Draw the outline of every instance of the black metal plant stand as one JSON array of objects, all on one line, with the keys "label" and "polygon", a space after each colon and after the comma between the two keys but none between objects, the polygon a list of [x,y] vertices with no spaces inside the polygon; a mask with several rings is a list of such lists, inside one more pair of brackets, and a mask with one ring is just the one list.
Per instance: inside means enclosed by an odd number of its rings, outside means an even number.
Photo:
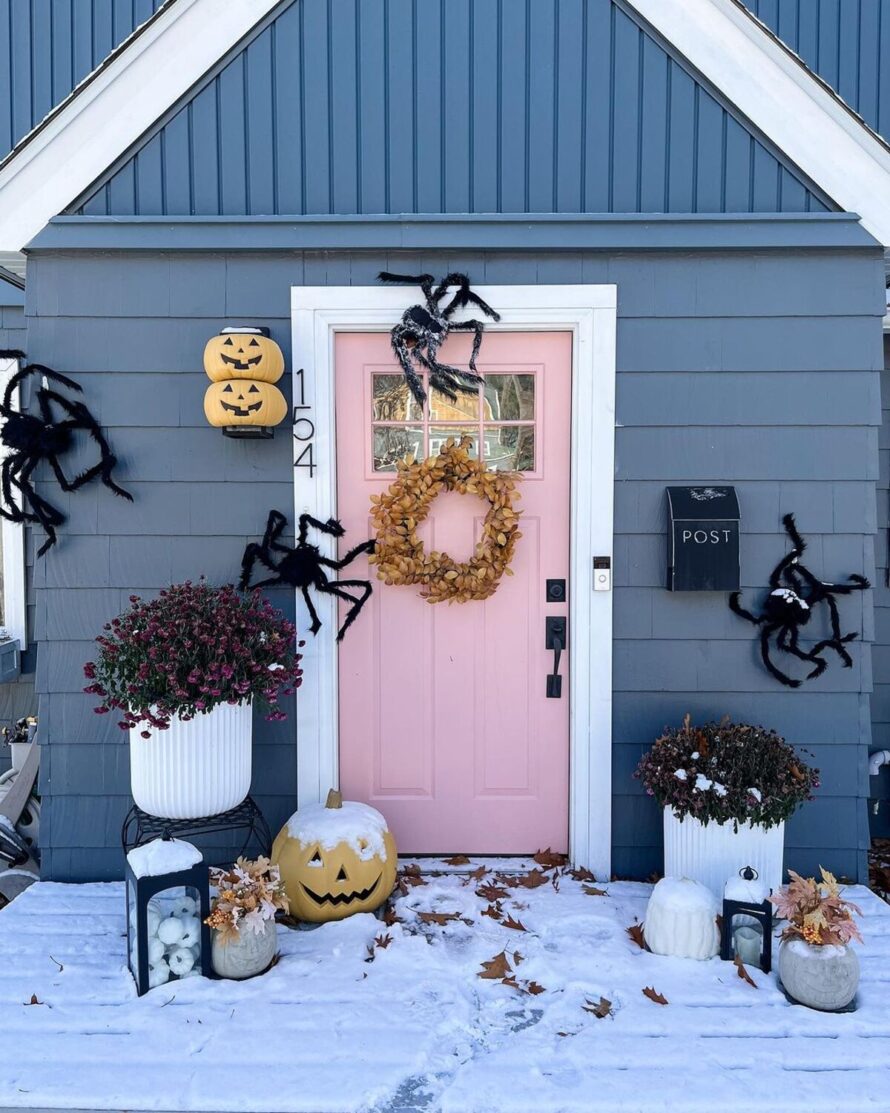
[{"label": "black metal plant stand", "polygon": [[[245,855],[253,843],[259,854],[267,856],[271,855],[272,839],[270,829],[262,813],[249,794],[239,806],[214,816],[190,819],[170,819],[150,815],[134,804],[129,811],[122,825],[121,840],[125,854],[131,850],[155,839],[164,837],[179,838],[190,841],[214,834],[239,831],[244,832],[240,855]],[[231,854],[224,854],[218,863],[209,864],[228,865],[231,859]]]}]

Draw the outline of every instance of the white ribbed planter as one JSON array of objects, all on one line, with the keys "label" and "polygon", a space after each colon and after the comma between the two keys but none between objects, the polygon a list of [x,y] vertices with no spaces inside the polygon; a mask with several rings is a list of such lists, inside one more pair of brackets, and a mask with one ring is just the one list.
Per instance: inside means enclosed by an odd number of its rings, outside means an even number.
[{"label": "white ribbed planter", "polygon": [[688,815],[681,821],[676,818],[670,808],[664,808],[664,844],[665,876],[697,880],[708,888],[721,900],[725,884],[729,876],[736,876],[741,868],[750,865],[756,870],[761,881],[772,890],[783,884],[784,822],[768,829],[748,823],[739,824],[737,833],[732,822],[704,824]]},{"label": "white ribbed planter", "polygon": [[[249,704],[234,706],[224,704],[187,722],[173,718],[169,729],[162,731],[140,726],[130,730],[131,791],[136,804],[147,813],[164,818],[185,819],[216,815],[240,804],[248,793],[251,779],[252,735],[252,712]],[[151,729],[151,738],[143,739],[140,735],[141,729]]]}]

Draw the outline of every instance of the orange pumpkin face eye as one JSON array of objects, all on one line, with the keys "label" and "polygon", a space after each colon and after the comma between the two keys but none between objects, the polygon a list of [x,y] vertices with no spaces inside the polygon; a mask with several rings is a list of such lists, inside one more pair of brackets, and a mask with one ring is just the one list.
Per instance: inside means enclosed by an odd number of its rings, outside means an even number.
[{"label": "orange pumpkin face eye", "polygon": [[232,393],[233,388],[229,385],[226,385],[223,389],[223,393]]},{"label": "orange pumpkin face eye", "polygon": [[226,338],[224,342],[225,346],[233,346],[233,342],[231,338]]},{"label": "orange pumpkin face eye", "polygon": [[253,347],[259,347],[258,341],[255,338],[250,341],[250,346]]},{"label": "orange pumpkin face eye", "polygon": [[249,393],[259,393],[259,389],[256,385],[252,385],[249,389]]},{"label": "orange pumpkin face eye", "polygon": [[322,865],[322,859],[318,850],[316,850],[310,860],[310,864]]},{"label": "orange pumpkin face eye", "polygon": [[348,878],[344,867],[342,865],[337,873],[336,880],[339,882],[344,882],[348,880]]}]

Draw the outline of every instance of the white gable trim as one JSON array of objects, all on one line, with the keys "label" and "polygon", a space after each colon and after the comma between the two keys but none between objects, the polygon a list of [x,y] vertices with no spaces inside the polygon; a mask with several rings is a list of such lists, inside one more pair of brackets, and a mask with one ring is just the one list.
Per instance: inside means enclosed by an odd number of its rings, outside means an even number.
[{"label": "white gable trim", "polygon": [[176,0],[139,31],[129,45],[105,64],[27,138],[0,169],[0,251],[19,251],[57,214],[94,182],[240,41],[279,4],[277,0]]},{"label": "white gable trim", "polygon": [[890,152],[879,139],[733,0],[624,0],[698,70],[781,151],[845,210],[859,214],[865,228],[883,245],[890,245]]}]

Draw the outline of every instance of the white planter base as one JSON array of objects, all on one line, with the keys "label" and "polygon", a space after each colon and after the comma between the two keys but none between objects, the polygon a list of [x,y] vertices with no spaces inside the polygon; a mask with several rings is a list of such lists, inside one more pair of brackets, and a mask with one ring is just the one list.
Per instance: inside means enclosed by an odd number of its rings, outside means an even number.
[{"label": "white planter base", "polygon": [[756,870],[761,881],[772,890],[781,886],[783,877],[784,822],[769,829],[740,823],[736,833],[731,822],[721,825],[711,822],[706,825],[690,816],[678,821],[669,808],[664,808],[664,847],[665,877],[691,878],[704,884],[721,900],[726,880],[748,864]]},{"label": "white planter base", "polygon": [[149,814],[170,819],[189,819],[215,815],[235,807],[243,801],[250,789],[252,746],[252,712],[249,704],[234,706],[222,705],[187,722],[175,718],[167,731],[152,730],[150,739],[140,737],[141,727],[130,730],[131,789],[135,804]]},{"label": "white planter base", "polygon": [[778,966],[779,977],[788,995],[803,1005],[822,1011],[837,1011],[845,1008],[854,998],[858,987],[860,972],[858,957],[852,947],[813,947],[798,939],[781,943]]},{"label": "white planter base", "polygon": [[266,922],[263,932],[255,933],[245,929],[238,934],[237,938],[224,942],[219,931],[214,930],[211,949],[213,971],[220,977],[240,980],[252,977],[262,973],[269,967],[275,955],[277,947],[277,930],[274,920]]}]

